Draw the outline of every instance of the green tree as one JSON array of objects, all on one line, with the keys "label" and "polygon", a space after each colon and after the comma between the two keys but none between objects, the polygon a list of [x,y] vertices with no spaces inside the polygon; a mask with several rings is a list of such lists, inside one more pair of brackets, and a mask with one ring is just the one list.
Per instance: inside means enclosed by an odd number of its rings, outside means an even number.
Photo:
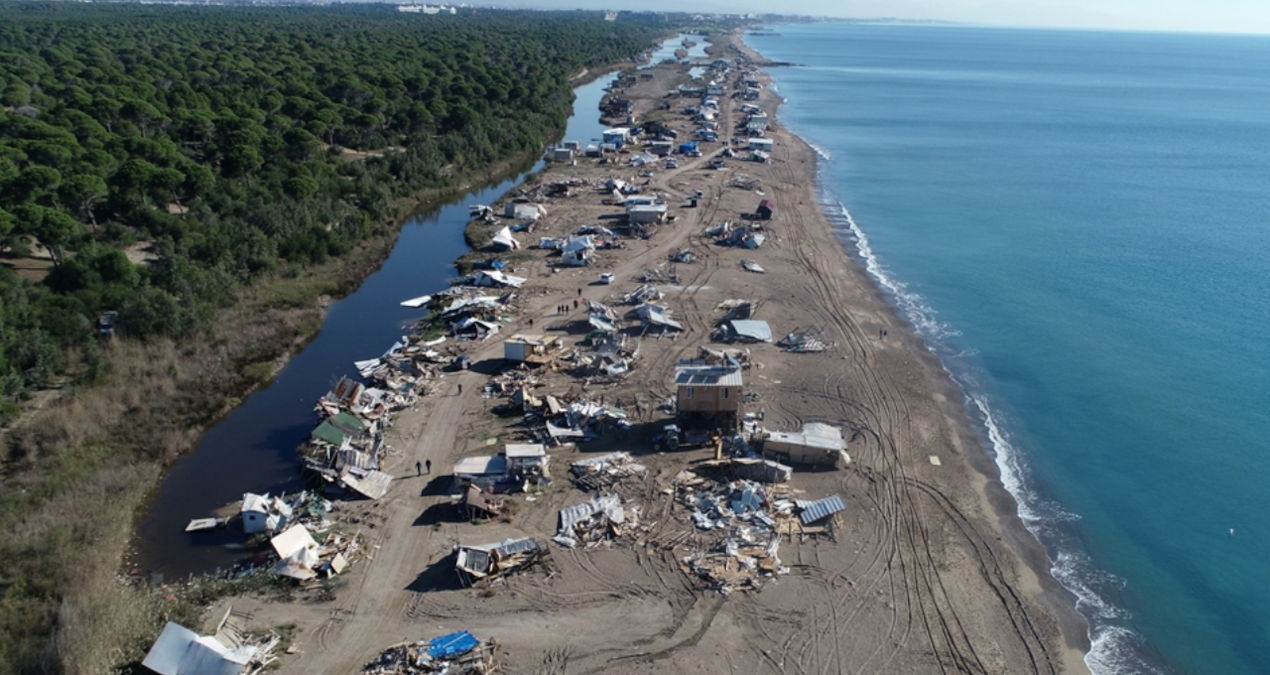
[{"label": "green tree", "polygon": [[58,210],[35,204],[24,204],[15,208],[14,213],[21,232],[33,236],[48,252],[55,266],[63,263],[65,259],[64,247],[79,230],[79,223],[72,217]]},{"label": "green tree", "polygon": [[88,220],[95,228],[97,223],[93,208],[97,202],[107,196],[109,188],[100,176],[93,174],[75,174],[60,185],[59,191],[63,204],[73,209],[82,220]]}]

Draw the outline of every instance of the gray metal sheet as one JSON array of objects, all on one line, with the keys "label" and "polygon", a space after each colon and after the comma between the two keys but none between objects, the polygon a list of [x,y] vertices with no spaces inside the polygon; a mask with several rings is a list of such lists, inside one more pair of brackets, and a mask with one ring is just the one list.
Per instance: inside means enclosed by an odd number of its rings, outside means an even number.
[{"label": "gray metal sheet", "polygon": [[806,504],[800,516],[801,522],[805,525],[810,524],[830,516],[841,511],[845,510],[845,505],[840,495],[835,495],[821,499]]}]

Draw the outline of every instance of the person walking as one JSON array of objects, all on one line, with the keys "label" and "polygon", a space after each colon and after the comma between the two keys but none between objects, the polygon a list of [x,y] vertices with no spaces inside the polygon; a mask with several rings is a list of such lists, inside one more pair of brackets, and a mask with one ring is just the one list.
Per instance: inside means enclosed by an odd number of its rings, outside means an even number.
[{"label": "person walking", "polygon": [[427,459],[425,462],[426,469],[428,474],[430,475],[431,473],[431,469],[432,463],[430,459]]},{"label": "person walking", "polygon": [[458,382],[457,387],[457,392],[460,396],[462,393],[462,384]]},{"label": "person walking", "polygon": [[577,296],[580,298],[582,296],[582,292],[583,292],[582,288],[578,288],[577,291]]},{"label": "person walking", "polygon": [[416,466],[417,476],[421,476],[422,474],[422,463],[418,461],[416,461]]}]

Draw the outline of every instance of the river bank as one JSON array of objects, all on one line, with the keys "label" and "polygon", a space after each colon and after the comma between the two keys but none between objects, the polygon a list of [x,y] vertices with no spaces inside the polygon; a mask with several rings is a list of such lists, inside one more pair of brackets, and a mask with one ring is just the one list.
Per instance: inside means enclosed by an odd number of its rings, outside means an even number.
[{"label": "river bank", "polygon": [[[98,386],[67,391],[11,431],[14,439],[5,478],[8,489],[0,516],[13,524],[14,547],[36,546],[40,554],[16,556],[9,578],[28,579],[48,597],[73,597],[59,609],[30,603],[0,618],[20,660],[42,660],[74,672],[102,672],[121,662],[136,658],[174,608],[158,600],[155,590],[119,583],[119,562],[136,559],[136,522],[154,488],[162,484],[163,468],[180,462],[198,442],[204,431],[229,415],[311,342],[335,300],[355,291],[390,254],[401,226],[389,221],[376,236],[342,258],[308,268],[293,269],[239,290],[238,303],[212,320],[215,329],[183,343],[160,339],[145,343],[122,341],[110,346],[111,369]],[[465,184],[453,190],[423,194],[399,204],[402,215],[428,208],[427,201],[471,193]],[[490,167],[460,183],[490,178],[500,167]],[[294,444],[287,447],[287,468],[294,477]],[[57,454],[58,462],[41,466],[42,456]],[[515,169],[519,161],[509,161],[504,168]],[[538,154],[522,159],[532,165]]]},{"label": "river bank", "polygon": [[[579,299],[612,304],[651,269],[669,275],[657,288],[685,330],[664,340],[645,334],[634,368],[622,378],[576,378],[564,372],[539,372],[534,395],[578,395],[624,402],[633,428],[574,447],[552,449],[553,467],[610,450],[630,450],[648,467],[646,478],[622,489],[653,525],[639,541],[585,550],[552,548],[552,574],[525,574],[484,589],[465,588],[455,580],[452,553],[456,542],[471,544],[519,536],[549,537],[561,507],[588,498],[564,479],[520,502],[513,517],[482,523],[456,516],[446,493],[451,462],[524,437],[519,418],[499,414],[481,392],[502,363],[502,342],[470,344],[474,369],[447,375],[440,392],[399,417],[400,453],[392,462],[397,484],[375,507],[381,519],[370,539],[376,553],[332,603],[283,605],[242,597],[232,601],[262,624],[296,621],[305,649],[282,663],[282,672],[353,672],[391,642],[464,629],[499,640],[500,652],[520,670],[724,672],[859,671],[1083,672],[1081,634],[1066,622],[1060,589],[1032,567],[1038,546],[1008,522],[1011,504],[967,419],[963,395],[858,264],[850,259],[816,201],[816,156],[810,147],[775,124],[771,162],[726,161],[723,171],[708,167],[709,155],[647,177],[650,188],[667,194],[677,221],[659,228],[654,238],[623,240],[625,248],[602,252],[589,268],[561,268],[544,252],[517,261],[512,273],[528,278],[503,333],[530,329],[573,342],[586,332],[587,314],[567,308]],[[681,470],[709,457],[710,451],[647,452],[652,435],[668,420],[658,405],[673,393],[673,365],[713,342],[720,303],[745,298],[775,333],[813,329],[833,346],[822,353],[797,353],[761,343],[748,346],[747,390],[766,427],[791,431],[812,420],[846,428],[851,463],[832,471],[796,470],[791,488],[810,499],[838,492],[847,508],[830,536],[791,537],[779,547],[787,572],[757,592],[726,595],[702,587],[679,568],[687,546],[702,537],[664,492]],[[584,191],[552,201],[534,236],[558,236],[613,216],[600,191]],[[764,225],[768,243],[755,250],[721,246],[703,231],[753,211],[763,198],[776,204],[775,220]],[[683,130],[687,119],[659,109],[665,91],[688,80],[684,69],[668,66],[625,90],[642,119],[656,118]],[[578,165],[554,165],[537,182],[566,178],[591,186],[609,176],[641,180],[630,167],[579,160]],[[720,118],[728,125],[737,120],[740,102],[724,98]],[[667,256],[687,248],[697,262],[667,266]],[[768,90],[758,103],[774,119],[779,102]],[[409,469],[425,459],[437,468],[435,474],[415,477]],[[729,58],[733,38],[716,42],[710,55]],[[750,258],[767,271],[761,277],[741,267]],[[693,209],[684,202],[699,190],[705,200]],[[601,271],[613,274],[614,286],[597,282]]]}]

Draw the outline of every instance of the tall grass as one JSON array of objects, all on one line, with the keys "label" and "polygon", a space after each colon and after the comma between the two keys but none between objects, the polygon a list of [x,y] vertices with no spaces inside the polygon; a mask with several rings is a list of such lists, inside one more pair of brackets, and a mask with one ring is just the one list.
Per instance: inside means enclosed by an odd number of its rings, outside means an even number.
[{"label": "tall grass", "polygon": [[110,365],[93,386],[73,387],[42,410],[27,412],[6,432],[0,470],[0,626],[0,675],[35,673],[105,673],[141,658],[168,618],[190,618],[192,603],[177,590],[171,599],[121,577],[121,563],[128,548],[134,516],[170,461],[193,448],[204,428],[228,412],[249,390],[266,380],[283,358],[315,336],[321,324],[325,297],[351,292],[391,247],[386,239],[323,266],[283,274],[242,290],[235,306],[222,312],[204,334],[188,342],[118,340],[104,347]]}]

